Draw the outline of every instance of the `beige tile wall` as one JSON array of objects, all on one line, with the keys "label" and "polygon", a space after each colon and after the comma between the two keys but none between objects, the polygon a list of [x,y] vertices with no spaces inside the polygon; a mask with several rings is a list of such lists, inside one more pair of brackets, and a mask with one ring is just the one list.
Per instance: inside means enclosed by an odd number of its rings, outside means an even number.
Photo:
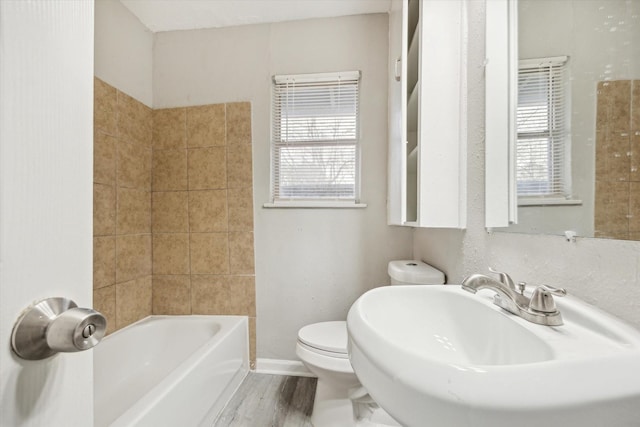
[{"label": "beige tile wall", "polygon": [[250,317],[251,339],[251,361],[255,363],[255,287],[253,229],[251,121],[251,103],[230,103],[183,108],[153,110],[152,222],[153,244],[153,314],[214,314],[245,315]]},{"label": "beige tile wall", "polygon": [[94,286],[94,307],[106,315],[108,322],[108,332],[113,332],[152,313],[151,165],[152,153],[152,109],[96,78],[94,82]]},{"label": "beige tile wall", "polygon": [[599,81],[597,89],[596,152],[595,237],[603,237],[621,239],[640,240],[640,80]]},{"label": "beige tile wall", "polygon": [[94,307],[107,316],[109,333],[153,313],[170,315],[196,314],[247,315],[250,319],[251,364],[255,365],[255,328],[256,324],[252,185],[251,103],[232,103],[183,108],[152,110],[134,99],[96,78],[94,114]]}]

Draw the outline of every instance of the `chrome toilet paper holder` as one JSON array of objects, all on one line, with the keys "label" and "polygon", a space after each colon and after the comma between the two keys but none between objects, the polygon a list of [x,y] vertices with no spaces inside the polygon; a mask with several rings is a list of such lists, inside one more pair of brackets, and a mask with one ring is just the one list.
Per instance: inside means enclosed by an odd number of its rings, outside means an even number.
[{"label": "chrome toilet paper holder", "polygon": [[19,317],[14,326],[11,337],[12,348],[16,355],[23,359],[30,360],[42,360],[61,352],[74,352],[87,350],[96,346],[105,335],[107,322],[105,317],[97,311],[89,308],[81,308],[72,300],[59,297],[54,297],[41,300],[28,307]]}]

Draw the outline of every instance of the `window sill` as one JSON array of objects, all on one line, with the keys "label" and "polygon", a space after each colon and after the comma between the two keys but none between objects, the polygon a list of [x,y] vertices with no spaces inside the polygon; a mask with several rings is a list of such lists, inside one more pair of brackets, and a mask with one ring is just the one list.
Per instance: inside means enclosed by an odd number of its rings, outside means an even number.
[{"label": "window sill", "polygon": [[366,208],[368,204],[351,202],[329,201],[281,201],[279,202],[272,202],[263,204],[263,208],[287,208],[310,209],[341,209]]},{"label": "window sill", "polygon": [[575,206],[582,205],[582,200],[576,199],[552,198],[538,198],[533,197],[529,198],[518,198],[518,206],[523,207],[546,206]]}]

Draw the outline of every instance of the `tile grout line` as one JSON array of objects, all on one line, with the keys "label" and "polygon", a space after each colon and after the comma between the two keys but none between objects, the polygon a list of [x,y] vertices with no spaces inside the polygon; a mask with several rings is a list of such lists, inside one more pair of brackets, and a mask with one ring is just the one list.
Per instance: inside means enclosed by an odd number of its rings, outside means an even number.
[{"label": "tile grout line", "polygon": [[189,169],[189,145],[188,122],[188,109],[186,106],[184,109],[183,136],[187,156],[187,169],[186,167],[187,177],[186,207],[187,213],[187,237],[188,259],[188,269],[189,291],[189,314],[193,315],[193,294],[192,271],[191,246],[191,220],[190,199],[191,195]]},{"label": "tile grout line", "polygon": [[154,283],[154,261],[153,263],[154,255],[154,240],[155,235],[154,230],[154,218],[153,214],[154,206],[154,187],[153,178],[155,142],[154,129],[155,131],[155,119],[154,110],[151,108],[151,154],[150,177],[150,186],[151,202],[150,221],[151,243],[151,311],[152,315],[155,314],[154,303],[155,288]]},{"label": "tile grout line", "polygon": [[116,89],[115,115],[116,119],[115,121],[116,143],[116,175],[114,181],[114,186],[116,194],[116,215],[114,227],[114,235],[116,251],[115,264],[114,287],[114,308],[115,326],[114,330],[118,330],[118,305],[118,258],[119,260],[118,253],[117,214],[118,179],[121,165],[119,161],[120,149],[120,134],[119,130],[120,122],[120,109],[119,105],[120,91]]}]

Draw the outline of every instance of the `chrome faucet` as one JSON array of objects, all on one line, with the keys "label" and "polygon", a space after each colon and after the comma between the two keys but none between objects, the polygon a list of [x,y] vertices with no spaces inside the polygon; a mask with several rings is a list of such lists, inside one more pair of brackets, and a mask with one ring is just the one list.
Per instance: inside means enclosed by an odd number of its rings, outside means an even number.
[{"label": "chrome faucet", "polygon": [[525,283],[520,283],[516,286],[508,274],[498,272],[490,268],[491,272],[499,275],[499,281],[483,274],[474,274],[464,279],[461,285],[463,289],[474,294],[480,289],[490,289],[495,292],[494,304],[528,321],[538,324],[550,326],[558,326],[563,324],[562,316],[556,306],[553,296],[566,296],[566,289],[542,285],[535,288],[530,298],[524,295]]}]

